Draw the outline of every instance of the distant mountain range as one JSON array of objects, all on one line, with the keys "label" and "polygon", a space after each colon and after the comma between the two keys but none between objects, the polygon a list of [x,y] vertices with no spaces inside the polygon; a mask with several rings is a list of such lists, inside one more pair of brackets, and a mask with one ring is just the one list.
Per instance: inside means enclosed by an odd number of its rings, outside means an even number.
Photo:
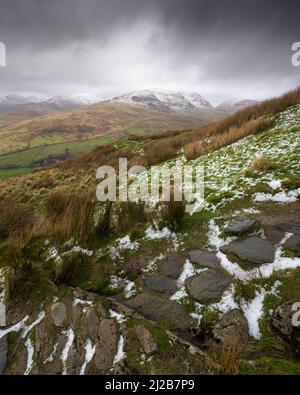
[{"label": "distant mountain range", "polygon": [[258,104],[259,102],[255,100],[245,99],[231,99],[233,100],[228,100],[222,103],[215,108],[226,110],[232,110],[237,111],[242,108],[253,105]]},{"label": "distant mountain range", "polygon": [[[104,101],[113,103],[116,102],[146,106],[163,111],[188,112],[195,112],[213,108],[209,101],[200,94],[196,92],[189,93],[185,92],[158,91],[150,90],[141,90],[132,92],[107,100],[100,96],[88,94],[59,95],[50,98],[42,96],[12,94],[0,97],[0,112],[5,112],[13,110],[17,107],[22,112],[26,111],[26,108],[36,111],[39,115],[44,112],[45,114],[57,111],[66,111]],[[257,103],[256,101],[247,99],[234,99],[223,102],[215,108],[228,110],[233,109],[237,109]],[[21,106],[28,106],[23,108]]]},{"label": "distant mountain range", "polygon": [[144,90],[133,92],[104,101],[101,97],[86,95],[57,96],[50,98],[31,96],[11,95],[0,98],[0,168],[11,166],[30,167],[32,162],[39,160],[46,164],[48,156],[61,158],[67,148],[69,155],[76,155],[88,151],[101,144],[132,136],[149,136],[169,130],[188,130],[224,117],[240,108],[254,102],[247,100],[241,100],[223,104],[215,108],[201,95],[197,93],[169,92]]},{"label": "distant mountain range", "polygon": [[164,111],[187,112],[196,112],[200,110],[207,109],[213,109],[212,105],[201,95],[197,93],[171,92],[157,91],[143,90],[141,91],[135,91],[112,99],[111,102],[120,102],[130,104],[136,104],[150,107]]}]

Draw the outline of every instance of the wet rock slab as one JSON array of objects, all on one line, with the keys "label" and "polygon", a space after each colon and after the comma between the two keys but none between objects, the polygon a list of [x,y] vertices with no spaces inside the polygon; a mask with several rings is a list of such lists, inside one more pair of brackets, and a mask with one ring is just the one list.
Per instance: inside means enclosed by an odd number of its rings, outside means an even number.
[{"label": "wet rock slab", "polygon": [[153,291],[160,293],[165,293],[169,295],[170,295],[174,294],[177,290],[176,280],[172,279],[162,276],[157,275],[153,275],[145,278],[144,281],[145,286],[150,290]]},{"label": "wet rock slab", "polygon": [[300,236],[294,235],[290,237],[289,237],[287,241],[283,244],[283,247],[287,248],[291,251],[298,257],[300,257]]},{"label": "wet rock slab", "polygon": [[220,263],[216,256],[217,255],[213,252],[204,250],[193,250],[188,252],[188,256],[191,262],[203,266],[214,269],[216,269],[220,267]]},{"label": "wet rock slab", "polygon": [[158,295],[155,295],[144,292],[123,303],[129,307],[134,310],[145,318],[150,320],[157,321],[169,321],[173,323],[174,327],[179,329],[186,330],[193,326],[194,322],[192,318],[185,309],[184,307],[175,301],[170,300]]},{"label": "wet rock slab", "polygon": [[221,319],[214,325],[213,330],[213,334],[215,339],[224,343],[229,342],[234,339],[237,339],[244,344],[249,340],[249,331],[248,324],[246,319],[241,311],[237,309],[233,309],[223,315]]},{"label": "wet rock slab", "polygon": [[279,230],[281,230],[285,232],[292,233],[296,235],[300,235],[300,224],[298,224],[290,222],[279,222],[281,223],[277,223],[276,226]]},{"label": "wet rock slab", "polygon": [[260,238],[256,237],[251,237],[246,239],[238,241],[233,241],[226,245],[221,247],[220,251],[226,254],[230,253],[235,255],[243,261],[257,264],[268,263],[273,263],[275,256],[275,252],[274,248],[270,242]]},{"label": "wet rock slab", "polygon": [[234,220],[228,224],[224,230],[228,233],[234,235],[241,235],[247,232],[253,228],[256,224],[256,221],[252,219],[246,218],[242,218]]},{"label": "wet rock slab", "polygon": [[202,304],[209,304],[218,301],[221,297],[224,291],[227,289],[231,282],[231,277],[222,272],[209,269],[207,270],[188,278],[185,282],[186,289],[191,298],[198,302]]},{"label": "wet rock slab", "polygon": [[175,279],[177,279],[180,275],[183,269],[184,264],[185,260],[183,257],[176,255],[171,255],[162,263],[161,268],[165,276]]}]

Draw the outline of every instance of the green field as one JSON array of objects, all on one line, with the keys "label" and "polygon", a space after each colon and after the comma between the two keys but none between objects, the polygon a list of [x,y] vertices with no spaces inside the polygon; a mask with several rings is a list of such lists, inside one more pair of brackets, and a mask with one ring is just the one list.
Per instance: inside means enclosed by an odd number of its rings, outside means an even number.
[{"label": "green field", "polygon": [[8,169],[0,169],[0,179],[2,178],[18,176],[29,173],[33,170],[32,169],[27,167],[24,168],[20,167],[22,168]]},{"label": "green field", "polygon": [[55,144],[45,145],[28,149],[13,153],[0,156],[0,167],[13,165],[22,168],[30,167],[33,160],[47,158],[47,156],[51,154],[54,156],[64,153],[67,148],[71,156],[75,156],[83,154],[92,150],[97,146],[109,143],[113,141],[113,138],[109,136],[105,136],[94,139],[76,142],[67,142]]}]

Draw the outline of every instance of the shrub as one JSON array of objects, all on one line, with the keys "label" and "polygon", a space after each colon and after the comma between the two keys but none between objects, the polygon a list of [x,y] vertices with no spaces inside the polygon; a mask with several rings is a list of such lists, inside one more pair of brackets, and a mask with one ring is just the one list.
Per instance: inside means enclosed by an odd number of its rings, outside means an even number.
[{"label": "shrub", "polygon": [[89,258],[86,254],[80,253],[71,253],[64,256],[62,261],[57,266],[55,276],[55,282],[62,283],[71,286],[78,286],[80,282],[84,281],[85,276],[88,271],[89,262]]},{"label": "shrub", "polygon": [[103,212],[98,220],[95,230],[95,236],[98,238],[104,236],[108,236],[111,230],[111,220],[112,206],[112,202],[108,202],[105,206]]},{"label": "shrub", "polygon": [[160,206],[160,211],[162,220],[162,224],[168,226],[172,231],[176,231],[180,229],[182,227],[184,219],[185,211],[185,205],[183,201],[176,201],[174,200],[174,196],[171,196],[171,198],[169,202],[164,202],[159,204]]},{"label": "shrub", "polygon": [[121,232],[125,232],[130,230],[134,227],[143,226],[147,220],[147,216],[144,202],[122,202],[116,207],[117,221],[117,227]]},{"label": "shrub", "polygon": [[32,188],[35,189],[47,188],[51,188],[51,187],[55,186],[55,181],[52,176],[48,175],[45,175],[37,180],[32,184]]},{"label": "shrub", "polygon": [[30,272],[32,268],[33,263],[28,252],[25,242],[21,239],[17,238],[9,239],[1,249],[0,254],[0,267],[4,270],[6,283],[6,299],[12,294],[18,283],[26,278]]},{"label": "shrub", "polygon": [[241,352],[241,349],[238,338],[234,337],[224,342],[219,350],[212,356],[207,359],[209,369],[215,374],[222,375],[234,375],[238,374],[240,367],[240,362],[239,360]]},{"label": "shrub", "polygon": [[14,235],[20,235],[24,233],[33,225],[34,217],[33,213],[30,207],[24,204],[18,204],[11,199],[5,199],[0,202],[0,238],[6,238],[11,237]]},{"label": "shrub", "polygon": [[249,169],[251,170],[249,171],[257,171],[264,172],[266,173],[276,169],[277,167],[275,163],[271,160],[263,155],[262,155],[254,159],[254,160],[251,164]]},{"label": "shrub", "polygon": [[90,194],[71,190],[69,189],[59,189],[49,194],[46,200],[46,214],[48,221],[48,232],[64,239],[74,238],[78,240],[87,241],[92,239],[95,235],[94,214],[96,201],[92,199]]},{"label": "shrub", "polygon": [[187,144],[184,149],[184,154],[186,158],[186,159],[191,160],[196,158],[204,154],[205,153],[205,149],[202,141],[195,141],[197,142]]}]

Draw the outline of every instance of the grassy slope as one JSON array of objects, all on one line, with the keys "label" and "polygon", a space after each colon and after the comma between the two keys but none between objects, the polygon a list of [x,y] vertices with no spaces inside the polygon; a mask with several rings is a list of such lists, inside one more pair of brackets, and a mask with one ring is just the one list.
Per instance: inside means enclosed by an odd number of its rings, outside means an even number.
[{"label": "grassy slope", "polygon": [[[224,113],[212,110],[203,113],[191,114],[182,114],[164,112],[140,106],[115,103],[101,103],[64,113],[58,113],[27,120],[0,128],[0,164],[10,164],[19,159],[21,166],[28,165],[28,160],[25,161],[17,157],[4,155],[22,150],[31,150],[37,147],[46,147],[46,153],[54,153],[63,146],[59,147],[59,144],[70,143],[88,140],[94,140],[103,137],[112,136],[118,138],[131,134],[136,135],[142,135],[158,133],[167,130],[187,129],[223,116]],[[35,159],[35,151],[30,151],[25,154],[30,160]],[[85,152],[88,148],[88,144],[80,153]]]},{"label": "grassy slope", "polygon": [[[216,220],[221,227],[225,221],[237,215],[237,210],[241,213],[245,209],[259,209],[257,217],[259,221],[262,215],[270,214],[276,216],[288,206],[275,203],[254,203],[253,198],[259,185],[274,180],[292,179],[300,176],[299,170],[300,156],[300,106],[296,106],[278,115],[275,126],[271,129],[256,135],[247,137],[234,144],[215,151],[188,163],[193,165],[204,164],[206,173],[205,179],[206,193],[206,199],[205,210],[190,217],[186,215],[183,231],[178,237],[182,243],[180,249],[201,248],[207,245],[207,224],[210,219]],[[157,257],[169,248],[173,248],[172,242],[168,243],[165,239],[152,241],[142,238],[137,240],[139,246],[133,251],[121,252],[122,259],[118,259],[118,266],[111,262],[108,252],[115,242],[115,237],[94,246],[90,246],[100,258],[100,262],[108,266],[118,274],[130,255],[148,252],[149,260]],[[2,196],[15,196],[18,201],[29,201],[40,206],[41,201],[48,191],[44,189],[38,190],[32,190],[29,183],[46,175],[47,171],[0,182],[0,189]],[[299,372],[299,363],[292,360],[290,354],[285,354],[285,350],[280,350],[284,356],[280,358],[266,358],[258,359],[256,365],[244,367],[242,373],[277,373],[282,374]],[[58,185],[67,185],[73,188],[84,190],[96,187],[95,172],[97,165],[89,172],[85,171],[66,174],[58,168],[50,170]],[[255,157],[263,154],[276,161],[277,169],[267,174],[256,172],[249,172],[249,166]],[[274,336],[266,326],[267,316],[263,316],[261,322],[262,340],[254,345],[260,353],[264,351],[268,354],[274,352]],[[280,289],[280,294],[283,299],[293,297],[290,284],[293,279],[290,274],[287,281],[284,272],[281,276],[282,285]],[[138,151],[139,143],[135,142],[127,145]],[[182,160],[182,155],[166,163],[171,166],[177,160]],[[99,267],[94,269],[93,278],[97,279]],[[191,308],[190,304],[185,301],[187,308]],[[274,300],[270,305],[273,309]],[[274,194],[279,191],[274,190]],[[296,277],[296,282],[300,280]]]}]

